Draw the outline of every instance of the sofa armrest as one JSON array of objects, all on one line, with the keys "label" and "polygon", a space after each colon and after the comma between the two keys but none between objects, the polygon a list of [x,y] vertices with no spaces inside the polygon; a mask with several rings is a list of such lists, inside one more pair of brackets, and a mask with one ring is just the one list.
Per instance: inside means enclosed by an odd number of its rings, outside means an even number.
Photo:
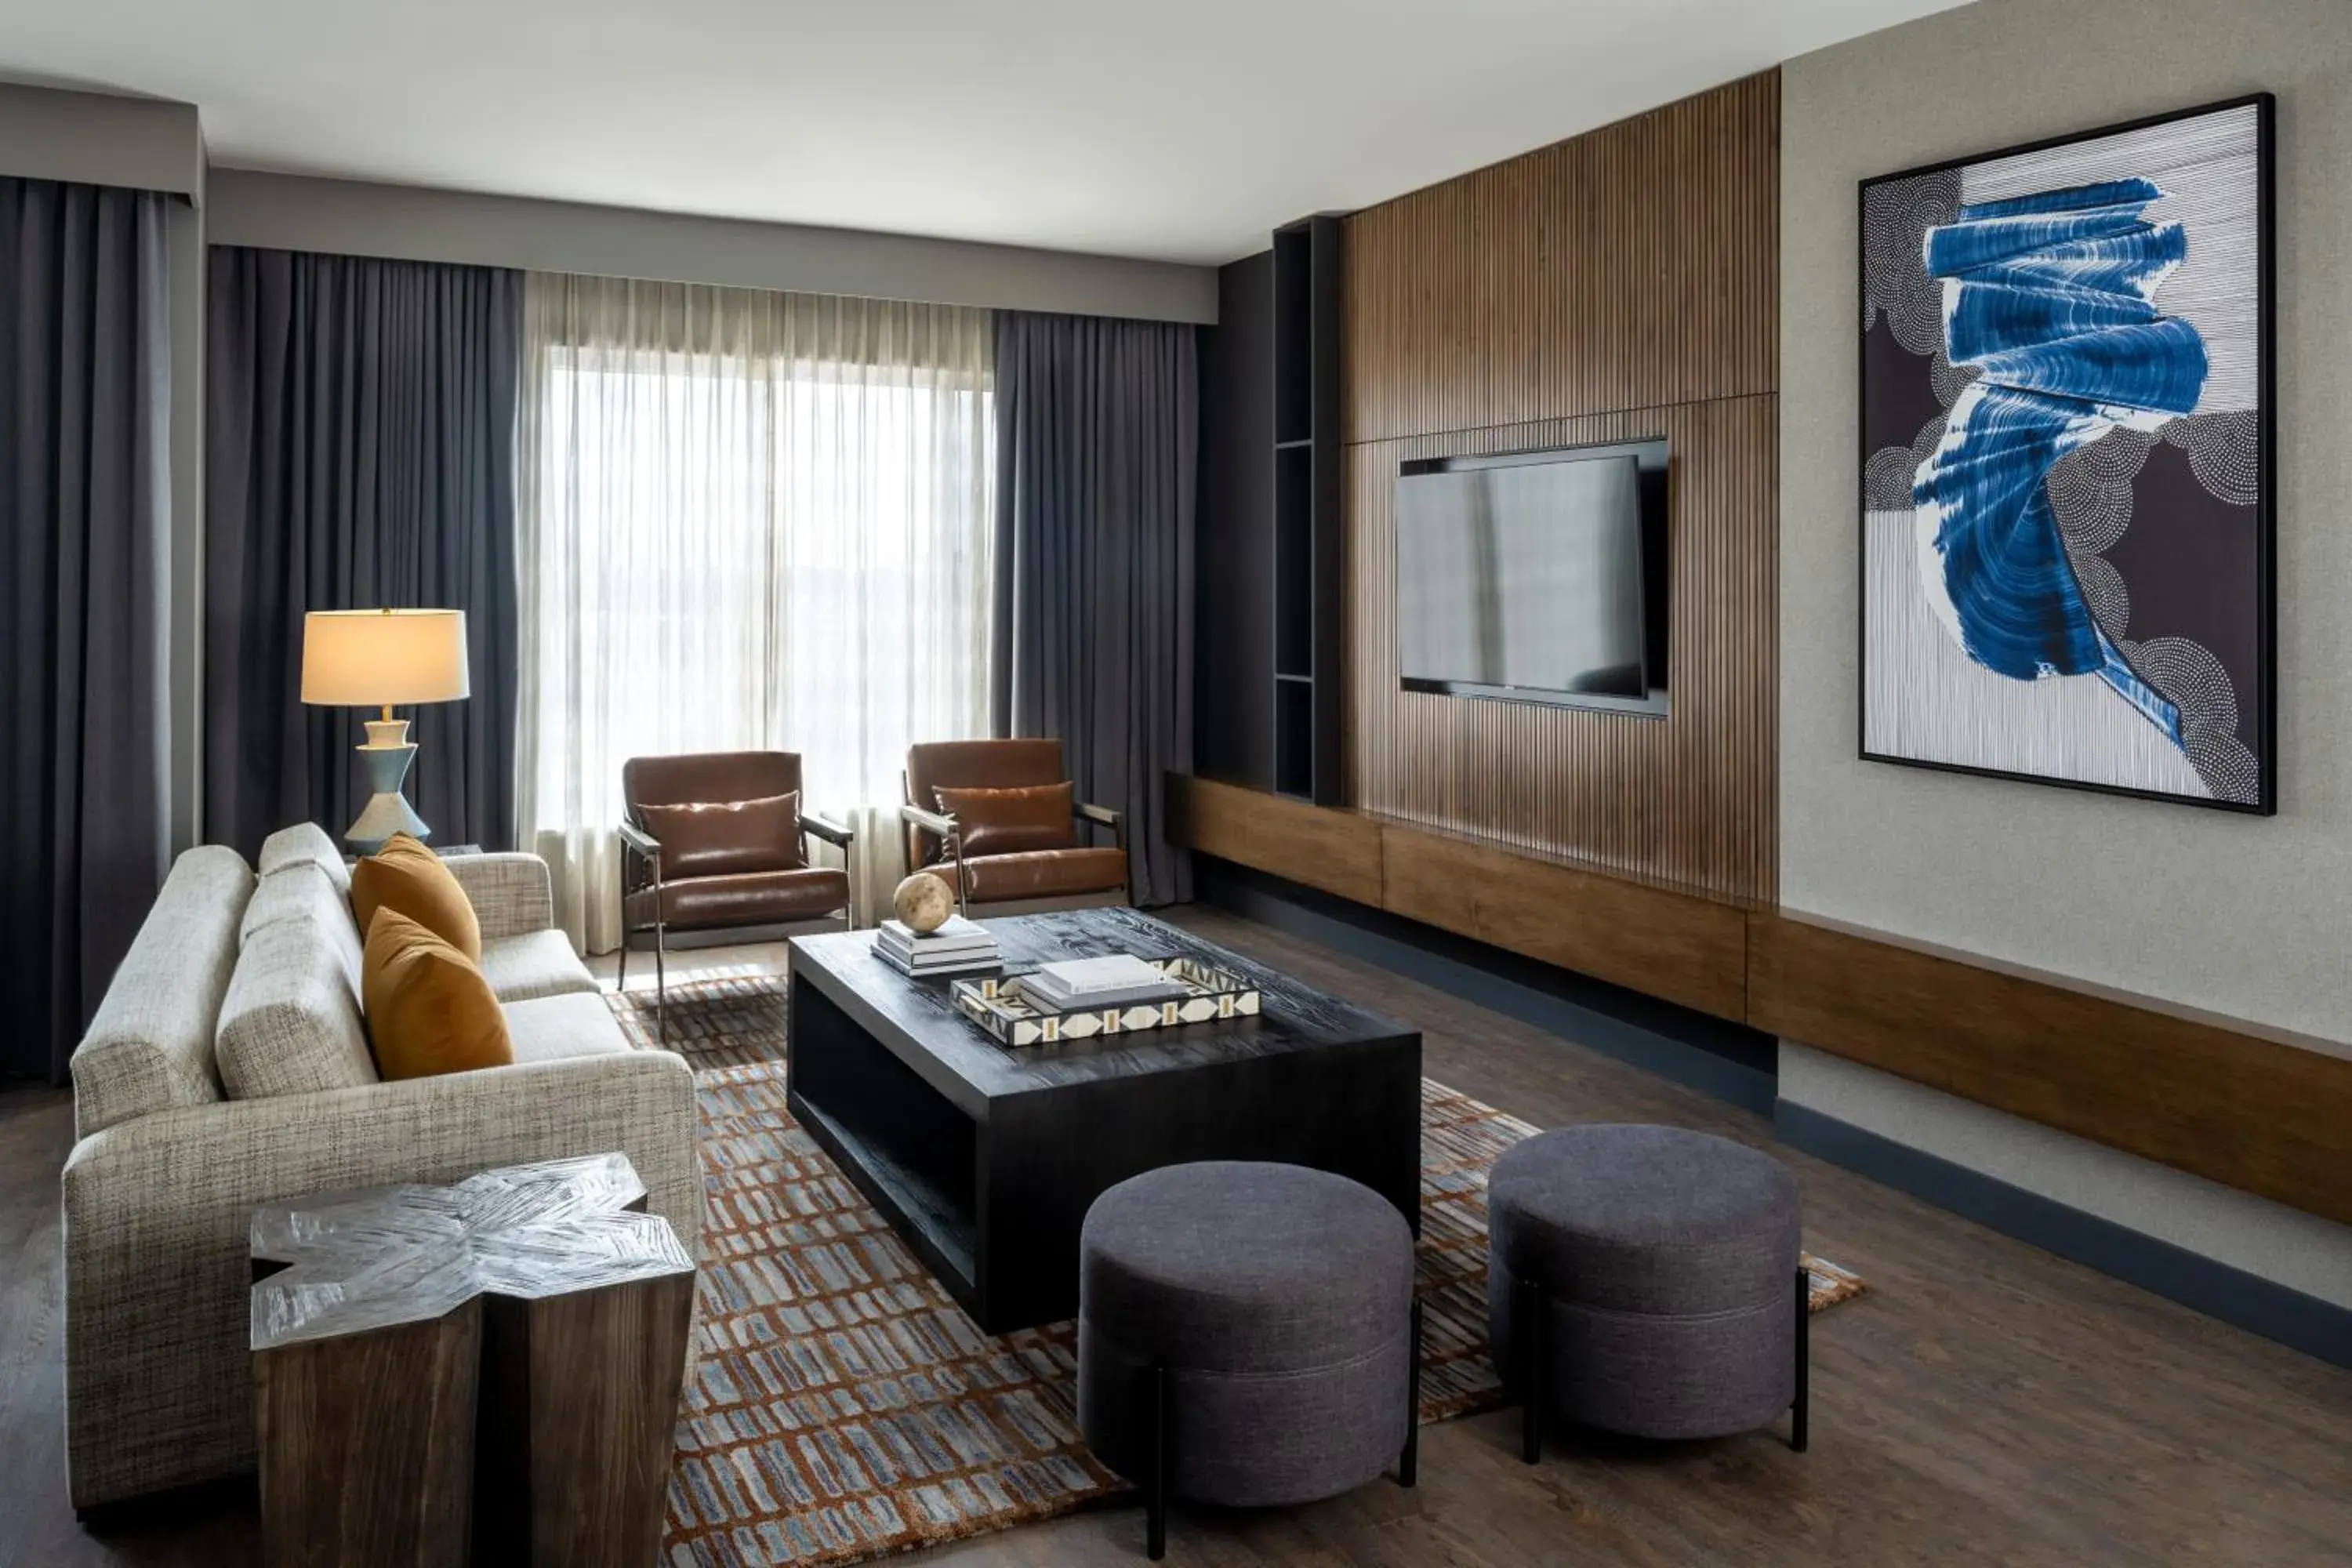
[{"label": "sofa armrest", "polygon": [[550,928],[554,924],[550,872],[544,859],[524,851],[448,857],[442,861],[466,893],[474,909],[484,940],[519,935]]},{"label": "sofa armrest", "polygon": [[239,1470],[254,1458],[253,1399],[248,1342],[250,1214],[259,1204],[331,1190],[407,1182],[444,1185],[487,1168],[617,1150],[627,1154],[647,1188],[647,1209],[670,1221],[691,1257],[699,1253],[702,1204],[693,1076],[681,1058],[646,1050],[575,1058],[331,1091],[173,1110],[118,1123],[79,1142],[63,1167],[68,1479],[78,1508]]}]

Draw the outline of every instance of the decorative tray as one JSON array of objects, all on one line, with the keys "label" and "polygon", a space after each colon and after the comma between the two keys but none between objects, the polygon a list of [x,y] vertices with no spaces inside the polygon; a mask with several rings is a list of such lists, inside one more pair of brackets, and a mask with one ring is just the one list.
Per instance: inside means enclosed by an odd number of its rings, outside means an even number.
[{"label": "decorative tray", "polygon": [[1050,1010],[1033,1003],[1021,987],[1019,974],[952,980],[950,990],[956,1008],[1005,1046],[1016,1047],[1050,1045],[1192,1023],[1258,1016],[1263,1003],[1260,991],[1237,975],[1187,957],[1144,961],[1185,989],[1183,994],[1160,1000],[1131,1003],[1097,1009]]}]

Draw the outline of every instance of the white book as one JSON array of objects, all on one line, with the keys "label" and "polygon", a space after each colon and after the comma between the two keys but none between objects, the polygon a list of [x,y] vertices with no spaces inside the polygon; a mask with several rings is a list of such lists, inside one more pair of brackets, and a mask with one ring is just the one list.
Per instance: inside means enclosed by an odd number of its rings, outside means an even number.
[{"label": "white book", "polygon": [[935,978],[992,972],[1001,967],[1001,961],[992,956],[965,957],[923,963],[909,962],[882,952],[881,955],[885,963],[898,972],[914,978]]},{"label": "white book", "polygon": [[1048,1014],[1107,1011],[1141,1004],[1155,1004],[1185,994],[1183,986],[1164,979],[1150,984],[1088,994],[1076,998],[1055,994],[1034,984],[1034,976],[1022,976],[1016,984],[1027,1003]]},{"label": "white book", "polygon": [[1034,975],[1054,994],[1082,1001],[1097,994],[1169,984],[1160,972],[1141,959],[1130,955],[1118,954],[1096,958],[1064,961],[1041,965]]},{"label": "white book", "polygon": [[993,943],[961,945],[944,949],[925,947],[912,949],[877,938],[874,945],[877,951],[899,961],[911,963],[966,961],[977,956],[993,956],[999,952]]},{"label": "white book", "polygon": [[877,929],[877,939],[905,952],[946,952],[976,949],[995,950],[995,938],[984,928],[964,917],[952,917],[935,931],[918,934],[898,919],[885,920]]}]

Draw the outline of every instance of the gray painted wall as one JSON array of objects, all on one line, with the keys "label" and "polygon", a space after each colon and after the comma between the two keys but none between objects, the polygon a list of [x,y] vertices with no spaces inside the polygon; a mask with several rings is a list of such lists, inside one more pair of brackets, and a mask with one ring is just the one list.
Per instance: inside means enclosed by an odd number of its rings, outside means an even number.
[{"label": "gray painted wall", "polygon": [[1201,322],[1216,320],[1217,272],[1207,268],[866,232],[730,220],[621,208],[216,168],[211,174],[207,237],[212,243],[515,267],[520,268],[998,308]]},{"label": "gray painted wall", "polygon": [[0,174],[167,192],[202,199],[205,165],[196,106],[185,103],[0,83]]},{"label": "gray painted wall", "polygon": [[[2342,514],[2352,475],[2352,11],[2337,0],[1989,0],[1788,62],[1783,73],[1781,300],[1781,893],[1789,908],[2317,1037],[2313,1047],[2352,1056],[2352,533]],[[1856,181],[1881,173],[2264,89],[2278,95],[2280,814],[2270,820],[1864,763],[1856,758],[1857,476],[1855,471]],[[2352,1231],[1791,1046],[1781,1051],[1782,1097],[2336,1302],[2352,1304]]]}]

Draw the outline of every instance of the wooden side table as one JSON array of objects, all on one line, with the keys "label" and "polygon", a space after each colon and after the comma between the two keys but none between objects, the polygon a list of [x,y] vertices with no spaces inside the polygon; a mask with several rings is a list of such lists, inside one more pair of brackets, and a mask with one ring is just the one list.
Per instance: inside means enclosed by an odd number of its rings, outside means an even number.
[{"label": "wooden side table", "polygon": [[659,1550],[695,1283],[693,1265],[667,1221],[644,1213],[645,1188],[625,1155],[614,1153],[491,1170],[452,1187],[402,1185],[322,1194],[257,1210],[249,1237],[255,1278],[251,1310],[266,1560],[274,1568],[418,1568],[467,1563],[646,1568]]}]

